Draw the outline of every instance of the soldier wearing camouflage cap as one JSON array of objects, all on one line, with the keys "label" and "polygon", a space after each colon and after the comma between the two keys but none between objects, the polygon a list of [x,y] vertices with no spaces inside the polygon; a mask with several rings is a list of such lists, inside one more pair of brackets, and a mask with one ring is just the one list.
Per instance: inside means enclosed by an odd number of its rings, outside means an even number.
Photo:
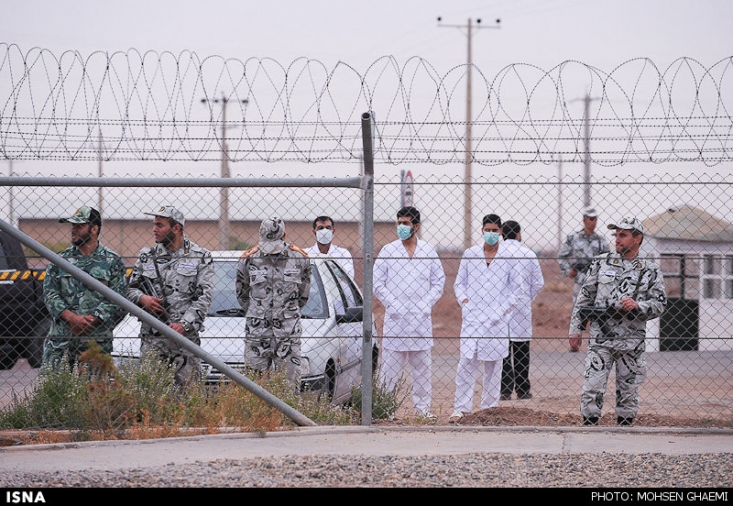
[{"label": "soldier wearing camouflage cap", "polygon": [[246,315],[246,339],[245,362],[248,369],[263,373],[272,368],[284,369],[288,379],[297,386],[299,382],[301,354],[301,310],[308,301],[310,290],[311,266],[307,253],[299,247],[285,241],[285,223],[278,216],[263,220],[259,230],[259,244],[243,253],[238,265],[236,280],[236,291],[238,300]]},{"label": "soldier wearing camouflage cap", "polygon": [[[119,307],[51,263],[47,268],[44,280],[44,301],[52,318],[51,328],[44,348],[42,366],[43,370],[57,369],[65,354],[72,368],[80,354],[87,349],[90,339],[95,340],[106,354],[112,353],[113,329],[124,314]],[[97,210],[83,205],[69,218],[62,218],[58,222],[71,224],[71,246],[58,254],[65,259],[121,295],[125,294],[125,268],[120,256],[99,242],[102,223],[100,214]]]},{"label": "soldier wearing camouflage cap", "polygon": [[645,346],[646,322],[659,317],[666,307],[667,299],[660,267],[650,260],[638,256],[644,235],[644,227],[637,218],[625,218],[607,226],[615,232],[615,252],[597,256],[591,264],[574,306],[570,324],[569,335],[570,339],[579,339],[584,325],[590,320],[588,355],[585,362],[584,383],[581,398],[581,413],[584,425],[597,425],[601,414],[608,377],[615,363],[616,373],[616,412],[618,425],[631,425],[638,411],[638,389],[646,375]]},{"label": "soldier wearing camouflage cap", "polygon": [[[583,222],[583,229],[569,234],[558,252],[558,259],[562,274],[575,280],[573,294],[575,300],[585,279],[586,273],[592,259],[597,255],[610,252],[609,243],[604,237],[595,232],[598,216],[597,210],[593,207],[587,207],[582,210]],[[576,352],[580,350],[580,341],[570,341],[571,351]]]},{"label": "soldier wearing camouflage cap", "polygon": [[[214,284],[214,270],[211,253],[184,235],[184,215],[173,206],[161,206],[158,210],[145,214],[153,217],[153,232],[156,246],[142,249],[133,269],[127,293],[128,299],[162,320],[171,328],[200,346],[199,333],[204,329],[204,321],[213,298]],[[183,386],[200,380],[201,362],[197,357],[154,331],[149,325],[143,324],[141,328],[142,352],[155,355],[175,369],[175,380],[178,385]]]}]

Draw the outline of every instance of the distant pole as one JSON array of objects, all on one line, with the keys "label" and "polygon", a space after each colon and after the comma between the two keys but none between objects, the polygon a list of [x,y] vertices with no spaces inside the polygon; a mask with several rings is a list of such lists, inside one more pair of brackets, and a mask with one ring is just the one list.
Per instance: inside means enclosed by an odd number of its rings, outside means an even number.
[{"label": "distant pole", "polygon": [[590,165],[591,161],[590,150],[590,123],[589,119],[590,113],[590,106],[591,98],[587,93],[584,102],[584,133],[585,145],[584,168],[584,199],[583,197],[584,207],[589,207],[591,203],[590,177],[591,169]]},{"label": "distant pole", "polygon": [[558,164],[558,205],[557,228],[557,232],[558,252],[561,248],[563,239],[562,234],[562,182],[563,178],[562,163],[562,155],[559,155]]},{"label": "distant pole", "polygon": [[[100,179],[103,178],[103,162],[102,147],[103,145],[101,127],[98,133],[98,176]],[[100,185],[98,188],[98,198],[97,209],[102,217],[103,213],[103,187]]]},{"label": "distant pole", "polygon": [[465,144],[466,148],[464,180],[464,248],[469,248],[472,243],[471,236],[472,238],[472,189],[471,185],[472,177],[472,111],[472,43],[473,29],[485,28],[496,29],[500,28],[501,19],[496,19],[496,24],[492,26],[482,26],[480,18],[476,19],[476,27],[473,26],[473,21],[470,17],[466,25],[445,24],[441,24],[442,17],[437,17],[439,27],[452,27],[467,30],[467,75],[466,118],[466,135]]},{"label": "distant pole", "polygon": [[[229,186],[222,186],[220,189],[220,200],[219,221],[218,225],[221,250],[230,250],[230,230],[229,207]],[[211,102],[217,103],[221,102],[222,106],[221,152],[221,179],[230,178],[228,149],[226,141],[226,135],[227,121],[226,117],[227,105],[230,100],[222,93],[222,99],[212,99]],[[200,101],[205,104],[210,101],[204,98]],[[248,100],[244,99],[239,102],[246,105]]]},{"label": "distant pole", "polygon": [[[14,189],[13,185],[8,187],[9,195],[9,200],[8,221],[11,226],[16,226],[14,219]],[[9,166],[9,177],[13,177],[14,173],[13,172],[13,160],[8,158]]]}]

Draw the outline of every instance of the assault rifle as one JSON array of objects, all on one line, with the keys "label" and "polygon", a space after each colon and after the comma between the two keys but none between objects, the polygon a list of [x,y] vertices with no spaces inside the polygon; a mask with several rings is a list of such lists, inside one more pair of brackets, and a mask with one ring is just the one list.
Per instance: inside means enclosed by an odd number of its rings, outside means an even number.
[{"label": "assault rifle", "polygon": [[604,307],[590,306],[579,306],[578,311],[581,321],[581,330],[585,330],[587,322],[598,321],[602,328],[602,331],[606,323],[610,319],[615,319],[619,320],[623,318],[624,315],[612,305]]}]

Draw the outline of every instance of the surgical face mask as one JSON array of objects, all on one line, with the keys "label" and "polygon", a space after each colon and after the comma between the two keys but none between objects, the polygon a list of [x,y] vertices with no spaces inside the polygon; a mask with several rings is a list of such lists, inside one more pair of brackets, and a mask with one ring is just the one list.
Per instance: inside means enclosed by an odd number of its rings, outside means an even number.
[{"label": "surgical face mask", "polygon": [[485,231],[483,236],[486,243],[491,246],[495,245],[499,242],[500,234],[499,232],[491,232],[487,231],[486,233]]},{"label": "surgical face mask", "polygon": [[325,228],[316,231],[316,238],[317,242],[321,244],[326,245],[331,243],[333,239],[333,231]]},{"label": "surgical face mask", "polygon": [[404,241],[405,240],[409,239],[413,234],[413,228],[407,225],[399,224],[397,228],[397,233],[399,238]]}]

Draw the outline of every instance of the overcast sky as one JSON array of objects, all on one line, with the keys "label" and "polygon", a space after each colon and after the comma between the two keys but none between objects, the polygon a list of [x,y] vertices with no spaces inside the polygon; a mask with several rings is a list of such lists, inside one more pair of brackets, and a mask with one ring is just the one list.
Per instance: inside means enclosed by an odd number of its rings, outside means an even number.
[{"label": "overcast sky", "polygon": [[465,24],[469,18],[480,18],[483,26],[494,26],[497,18],[502,28],[480,30],[474,36],[474,62],[491,75],[510,63],[530,63],[547,69],[565,60],[578,60],[608,71],[627,60],[638,57],[650,57],[662,68],[681,56],[696,58],[706,66],[733,54],[733,1],[724,0],[373,0],[357,2],[350,0],[267,1],[211,0],[4,0],[0,28],[2,42],[19,44],[22,48],[41,47],[57,51],[72,49],[80,52],[146,50],[178,52],[189,49],[200,56],[219,55],[228,58],[270,57],[284,63],[303,56],[329,64],[341,60],[357,66],[370,63],[380,56],[392,55],[401,60],[420,55],[441,70],[466,61],[466,39],[457,28],[438,28],[436,18],[442,16],[444,24]]}]

